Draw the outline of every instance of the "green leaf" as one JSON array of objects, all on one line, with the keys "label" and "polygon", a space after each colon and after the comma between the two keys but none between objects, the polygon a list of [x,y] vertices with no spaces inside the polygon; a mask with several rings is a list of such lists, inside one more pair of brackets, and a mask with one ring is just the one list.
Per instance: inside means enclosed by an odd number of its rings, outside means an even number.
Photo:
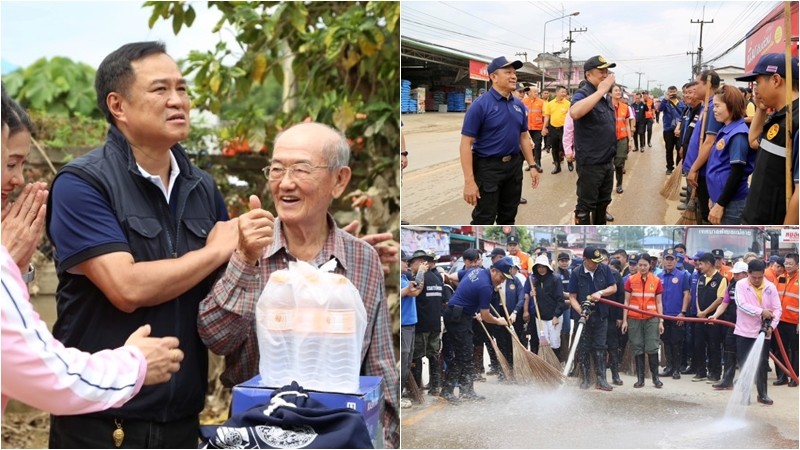
[{"label": "green leaf", "polygon": [[189,6],[186,11],[185,18],[185,23],[187,27],[191,27],[196,17],[196,13],[193,7]]},{"label": "green leaf", "polygon": [[173,19],[172,26],[174,34],[177,35],[179,32],[183,24],[184,11],[180,4],[176,4],[173,9]]}]

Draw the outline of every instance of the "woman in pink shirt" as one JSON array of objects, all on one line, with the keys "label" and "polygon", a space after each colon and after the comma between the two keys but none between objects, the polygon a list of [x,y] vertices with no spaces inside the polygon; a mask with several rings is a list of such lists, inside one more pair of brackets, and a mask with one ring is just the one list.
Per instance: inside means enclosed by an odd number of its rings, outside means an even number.
[{"label": "woman in pink shirt", "polygon": [[[737,282],[735,292],[735,298],[737,309],[736,326],[734,332],[736,336],[737,358],[743,365],[759,334],[764,321],[769,321],[769,326],[766,333],[766,339],[770,339],[772,332],[778,324],[782,312],[781,303],[777,289],[774,284],[764,278],[764,272],[766,268],[764,261],[755,259],[748,264],[748,277]],[[766,342],[762,349],[756,376],[757,402],[767,405],[772,405],[773,401],[767,395],[767,369],[769,346]]]}]

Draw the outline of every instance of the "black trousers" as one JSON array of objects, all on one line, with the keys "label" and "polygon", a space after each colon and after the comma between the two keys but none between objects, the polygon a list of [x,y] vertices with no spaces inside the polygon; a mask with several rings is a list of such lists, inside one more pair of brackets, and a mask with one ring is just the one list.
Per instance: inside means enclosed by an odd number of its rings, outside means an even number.
[{"label": "black trousers", "polygon": [[553,163],[559,167],[564,158],[563,141],[562,143],[563,135],[563,127],[555,127],[551,125],[548,125],[548,137],[552,150]]},{"label": "black trousers", "polygon": [[[491,324],[486,326],[495,338],[495,341],[502,355],[511,366],[513,366],[512,338],[506,327],[498,325]],[[500,373],[502,373],[498,360],[498,366],[493,368]]]},{"label": "black trousers", "polygon": [[[717,377],[721,375],[721,335],[720,325],[715,325],[703,323],[697,323],[695,327],[694,345],[695,343],[694,354],[695,366],[699,375],[713,375]],[[706,355],[709,359],[706,363]]]},{"label": "black trousers", "polygon": [[[140,420],[126,419],[120,421],[124,434],[121,448],[197,448],[199,441],[199,418],[196,414],[188,418],[167,422],[153,422]],[[49,448],[116,448],[112,436],[117,427],[114,419],[109,417],[97,417],[89,415],[80,415],[76,416],[51,416]]]},{"label": "black trousers", "polygon": [[[760,355],[759,356],[759,363],[756,370],[756,379],[755,381],[757,386],[762,385],[764,390],[764,395],[766,395],[767,383],[766,383],[770,344],[769,341],[765,341]],[[736,336],[737,359],[742,367],[744,366],[756,340],[757,339],[740,336]]]},{"label": "black trousers", "polygon": [[579,355],[587,357],[590,351],[603,351],[607,350],[608,321],[607,318],[602,318],[598,312],[590,316],[589,319],[584,327],[577,351]]},{"label": "black trousers", "polygon": [[[797,325],[786,322],[780,321],[778,325],[777,330],[780,334],[781,341],[789,358],[791,365],[797,375],[798,372],[798,346],[800,345],[800,341],[798,341]],[[782,358],[782,354],[779,349],[776,355],[785,364]],[[784,372],[778,370],[781,374]],[[778,340],[773,338],[772,340]]]},{"label": "black trousers", "polygon": [[647,138],[647,141],[648,145],[651,144],[652,132],[653,123],[653,119],[646,119],[645,122]]},{"label": "black trousers", "polygon": [[460,317],[454,317],[452,308],[448,308],[443,314],[446,333],[442,336],[453,353],[452,361],[448,364],[444,382],[443,393],[453,393],[454,388],[458,383],[462,393],[472,392],[473,358],[473,348],[472,319],[465,314]]},{"label": "black trousers", "polygon": [[665,345],[672,345],[683,344],[685,339],[685,331],[684,329],[688,323],[684,322],[682,326],[678,326],[677,322],[670,320],[664,320],[664,332],[661,337],[661,339]]},{"label": "black trousers", "polygon": [[535,161],[535,163],[541,167],[542,162],[541,158],[542,150],[543,138],[541,130],[529,130],[529,134],[533,140],[534,146],[533,152]]},{"label": "black trousers", "polygon": [[646,126],[644,122],[637,121],[635,127],[634,137],[634,141],[635,149],[638,150],[645,147],[646,142],[645,140]]},{"label": "black trousers", "polygon": [[699,175],[698,178],[698,184],[696,198],[698,211],[697,218],[697,224],[700,225],[709,224],[708,217],[710,210],[708,203],[710,199],[705,176]]},{"label": "black trousers", "polygon": [[[696,368],[695,363],[693,356],[694,350],[694,345],[695,327],[696,323],[692,322],[688,322],[684,324],[684,336],[685,338],[683,348],[681,365],[686,366],[691,362],[691,367]],[[689,317],[697,317],[695,316],[686,316]]]},{"label": "black trousers", "polygon": [[616,351],[618,356],[621,357],[622,353],[621,351],[622,347],[620,344],[622,335],[620,329],[616,325],[616,319],[607,319],[607,329],[606,340],[607,348],[609,353]]},{"label": "black trousers", "polygon": [[671,171],[675,169],[675,163],[681,160],[678,154],[678,150],[679,150],[676,146],[676,141],[677,139],[674,134],[674,130],[663,130],[663,135],[666,151],[666,168]]},{"label": "black trousers", "polygon": [[610,203],[613,188],[614,172],[613,160],[602,164],[588,165],[582,164],[577,160],[576,169],[578,176],[577,183],[577,200],[576,211],[594,212],[599,205]]},{"label": "black trousers", "polygon": [[523,176],[522,166],[523,158],[520,152],[512,156],[506,161],[499,157],[484,158],[473,155],[473,174],[479,189],[480,196],[472,213],[471,225],[514,225],[521,196]]}]

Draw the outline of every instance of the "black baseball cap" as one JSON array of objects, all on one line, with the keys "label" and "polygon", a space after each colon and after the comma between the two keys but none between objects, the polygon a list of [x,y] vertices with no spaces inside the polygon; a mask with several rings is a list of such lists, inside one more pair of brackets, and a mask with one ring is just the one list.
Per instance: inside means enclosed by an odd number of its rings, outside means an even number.
[{"label": "black baseball cap", "polygon": [[513,66],[514,69],[518,69],[522,67],[523,63],[519,60],[509,61],[504,56],[500,56],[491,61],[491,62],[488,66],[488,74],[492,74],[498,69],[503,68],[509,66]]},{"label": "black baseball cap", "polygon": [[589,246],[584,249],[583,256],[586,260],[586,257],[596,263],[601,263],[604,259],[599,249],[593,246]]},{"label": "black baseball cap", "polygon": [[616,67],[616,63],[608,63],[605,58],[600,55],[596,55],[588,59],[584,64],[584,72],[587,72],[591,70],[596,68],[601,69],[608,68],[612,68]]},{"label": "black baseball cap", "polygon": [[716,258],[724,258],[724,250],[722,249],[713,249],[711,252],[712,255]]},{"label": "black baseball cap", "polygon": [[507,240],[507,244],[519,244],[519,241],[517,236],[515,235],[510,235]]},{"label": "black baseball cap", "polygon": [[569,255],[570,254],[564,253],[566,252],[562,252],[558,254],[557,260],[569,260],[571,259]]},{"label": "black baseball cap", "polygon": [[[769,53],[762,56],[756,64],[752,73],[746,74],[740,77],[734,79],[738,81],[748,82],[755,81],[759,75],[770,75],[777,74],[786,80],[786,74],[785,53]],[[792,80],[798,80],[798,59],[792,56],[791,61]]]}]

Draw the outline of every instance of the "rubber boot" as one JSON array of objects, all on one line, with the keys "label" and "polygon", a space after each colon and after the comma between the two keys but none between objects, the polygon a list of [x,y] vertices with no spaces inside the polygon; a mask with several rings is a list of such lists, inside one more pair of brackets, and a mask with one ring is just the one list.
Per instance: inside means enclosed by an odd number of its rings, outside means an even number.
[{"label": "rubber boot", "polygon": [[606,382],[605,350],[597,350],[593,353],[594,357],[594,362],[596,370],[596,383],[595,388],[599,390],[606,391],[611,391],[614,389]]},{"label": "rubber boot", "polygon": [[595,225],[605,225],[607,222],[607,218],[606,214],[608,205],[608,203],[599,203],[593,213],[592,218],[592,223]]},{"label": "rubber boot", "polygon": [[773,400],[767,396],[767,375],[765,369],[760,367],[757,372],[756,378],[757,396],[757,402],[767,405],[773,405]]},{"label": "rubber boot", "polygon": [[664,349],[665,355],[667,362],[665,369],[662,373],[659,373],[659,376],[667,377],[671,376],[674,372],[674,367],[672,350],[672,346],[666,345],[665,344]]},{"label": "rubber boot", "polygon": [[645,370],[644,358],[644,354],[640,354],[635,356],[636,373],[637,377],[637,382],[632,386],[635,388],[641,388],[644,386]]},{"label": "rubber boot", "polygon": [[581,381],[580,388],[585,390],[589,388],[590,384],[589,377],[589,371],[590,367],[589,360],[589,354],[584,355],[579,364],[580,368],[581,377]]},{"label": "rubber boot", "polygon": [[648,355],[649,367],[652,374],[652,379],[653,383],[656,388],[661,388],[663,385],[659,378],[658,371],[658,353],[652,353]]},{"label": "rubber boot", "polygon": [[591,220],[590,215],[588,211],[585,211],[575,210],[575,224],[578,225],[591,225]]},{"label": "rubber boot", "polygon": [[720,382],[712,385],[712,388],[719,390],[732,390],[734,386],[733,384],[736,367],[736,362],[735,353],[726,351],[724,354],[724,369],[722,378]]},{"label": "rubber boot", "polygon": [[680,368],[682,353],[682,344],[676,344],[672,346],[673,368],[672,379],[681,379],[681,374]]},{"label": "rubber boot", "polygon": [[420,389],[424,388],[422,381],[422,369],[423,365],[422,358],[417,358],[412,360],[411,373]]},{"label": "rubber boot", "polygon": [[434,358],[429,358],[429,372],[430,388],[428,394],[434,396],[438,396],[439,392],[441,388],[441,370],[440,365],[439,354],[432,357]]},{"label": "rubber boot", "polygon": [[619,349],[613,349],[609,351],[610,357],[610,366],[612,377],[612,384],[618,386],[622,386],[623,382],[620,377],[619,374],[620,359],[619,354]]},{"label": "rubber boot", "polygon": [[617,187],[621,187],[623,183],[623,173],[624,167],[616,167],[615,169],[617,182],[616,183]]}]

